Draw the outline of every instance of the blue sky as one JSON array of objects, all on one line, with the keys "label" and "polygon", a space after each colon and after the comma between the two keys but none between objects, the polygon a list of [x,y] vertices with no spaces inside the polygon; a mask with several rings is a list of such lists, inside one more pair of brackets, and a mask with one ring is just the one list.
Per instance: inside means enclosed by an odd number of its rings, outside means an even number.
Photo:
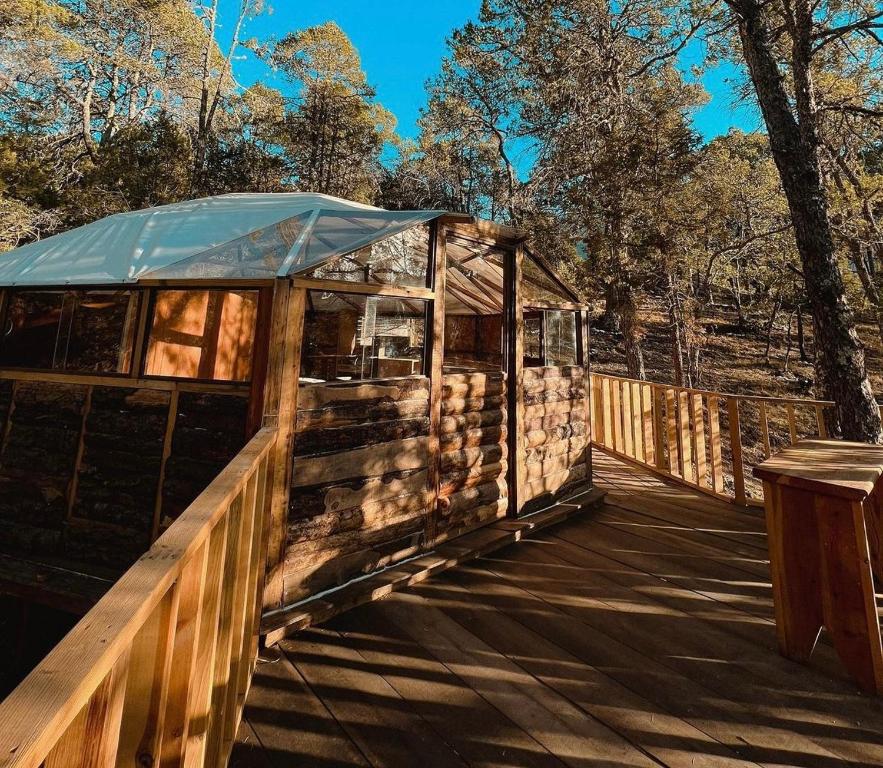
[{"label": "blue sky", "polygon": [[[451,31],[477,15],[481,0],[292,0],[270,0],[271,11],[251,22],[246,35],[264,40],[271,36],[281,37],[290,31],[333,20],[343,29],[359,51],[370,83],[376,88],[379,101],[397,117],[400,136],[413,138],[417,132],[416,121],[425,100],[424,83],[438,72],[441,59],[446,53],[445,41]],[[735,106],[726,79],[738,75],[732,66],[726,65],[704,75],[703,82],[712,99],[695,116],[696,127],[706,140],[724,133],[732,126],[751,131],[760,127],[760,121],[751,108]],[[235,69],[238,79],[246,85],[260,79],[279,87],[264,65],[249,57],[236,62]],[[692,56],[700,55],[694,46]]]}]

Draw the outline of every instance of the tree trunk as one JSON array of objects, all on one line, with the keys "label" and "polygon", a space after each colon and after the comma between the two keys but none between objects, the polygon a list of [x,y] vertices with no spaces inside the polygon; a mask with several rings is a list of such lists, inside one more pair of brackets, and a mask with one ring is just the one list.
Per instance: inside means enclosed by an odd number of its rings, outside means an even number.
[{"label": "tree trunk", "polygon": [[797,336],[798,348],[801,362],[806,363],[811,362],[806,351],[805,336],[805,332],[803,320],[803,310],[802,305],[799,304],[796,311],[797,315]]},{"label": "tree trunk", "polygon": [[637,307],[631,287],[626,286],[620,290],[620,298],[619,313],[626,363],[629,377],[642,380],[646,378],[641,340],[642,336],[642,331],[638,317]]},{"label": "tree trunk", "polygon": [[778,312],[781,306],[781,292],[778,292],[775,299],[769,321],[767,325],[766,334],[765,359],[768,366],[770,362],[771,344],[772,332]]},{"label": "tree trunk", "polygon": [[863,348],[855,332],[853,315],[845,299],[843,279],[835,258],[835,248],[828,216],[826,194],[822,182],[814,124],[815,116],[809,68],[808,50],[802,41],[795,40],[793,69],[797,102],[801,118],[798,125],[774,53],[774,40],[764,15],[764,7],[756,0],[728,0],[736,12],[743,52],[765,121],[772,151],[788,202],[801,261],[816,335],[817,373],[821,396],[836,403],[829,427],[833,435],[839,432],[847,439],[876,442],[881,440],[881,418],[867,376]]}]

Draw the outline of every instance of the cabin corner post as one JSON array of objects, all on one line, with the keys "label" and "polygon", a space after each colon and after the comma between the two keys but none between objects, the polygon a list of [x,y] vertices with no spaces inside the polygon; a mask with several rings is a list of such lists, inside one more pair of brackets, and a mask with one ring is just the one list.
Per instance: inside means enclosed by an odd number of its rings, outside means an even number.
[{"label": "cabin corner post", "polygon": [[578,339],[580,346],[579,350],[584,379],[584,399],[585,417],[587,428],[586,433],[585,458],[587,470],[587,487],[593,487],[592,464],[592,454],[594,427],[593,421],[594,413],[593,390],[591,376],[590,351],[590,312],[587,308],[579,312],[580,326],[580,333]]},{"label": "cabin corner post", "polygon": [[445,299],[447,255],[447,231],[442,223],[436,221],[431,225],[430,238],[430,264],[434,297],[431,304],[432,312],[427,350],[430,356],[429,365],[430,386],[429,393],[429,434],[428,483],[430,504],[428,508],[425,535],[427,547],[431,547],[436,538],[438,529],[439,501],[441,474],[441,447],[440,443],[441,411],[444,392]]},{"label": "cabin corner post", "polygon": [[293,449],[306,298],[306,289],[294,287],[289,279],[277,279],[276,290],[280,300],[274,303],[273,329],[270,340],[271,360],[267,380],[271,395],[265,401],[265,424],[269,426],[275,421],[278,436],[272,452],[271,489],[269,494],[267,560],[263,604],[263,611],[281,607],[283,595],[283,573]]},{"label": "cabin corner post", "polygon": [[504,293],[505,313],[507,391],[509,420],[507,435],[507,444],[509,459],[508,491],[509,495],[508,512],[511,517],[520,515],[526,479],[526,465],[524,447],[524,384],[523,380],[524,340],[522,269],[524,254],[524,244],[518,243],[513,250],[507,250],[504,265]]}]

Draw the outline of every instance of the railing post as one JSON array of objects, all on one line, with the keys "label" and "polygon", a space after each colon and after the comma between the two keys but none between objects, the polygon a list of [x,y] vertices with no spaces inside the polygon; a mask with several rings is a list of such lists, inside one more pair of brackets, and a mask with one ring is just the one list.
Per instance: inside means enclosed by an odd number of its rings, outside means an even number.
[{"label": "railing post", "polygon": [[705,422],[704,418],[703,397],[700,393],[692,394],[693,440],[693,448],[696,464],[696,482],[702,487],[708,487],[706,456]]},{"label": "railing post", "polygon": [[719,400],[717,396],[710,396],[708,400],[709,422],[709,433],[711,460],[711,467],[712,489],[717,493],[722,494],[724,490],[723,470],[720,431],[719,408]]},{"label": "railing post", "polygon": [[744,506],[747,502],[745,488],[741,428],[739,410],[739,400],[734,397],[728,397],[728,415],[734,482],[734,494],[736,503]]}]

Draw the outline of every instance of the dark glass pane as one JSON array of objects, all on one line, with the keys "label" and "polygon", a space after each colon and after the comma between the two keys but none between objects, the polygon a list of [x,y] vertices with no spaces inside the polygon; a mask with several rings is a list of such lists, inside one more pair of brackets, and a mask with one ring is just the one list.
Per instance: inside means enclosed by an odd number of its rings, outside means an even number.
[{"label": "dark glass pane", "polygon": [[422,374],[424,369],[424,343],[426,302],[331,292],[309,291],[305,318],[300,379],[302,383],[342,380],[376,379]]},{"label": "dark glass pane", "polygon": [[524,365],[529,367],[543,365],[543,352],[542,348],[543,334],[543,325],[541,313],[524,314],[524,333],[523,337]]},{"label": "dark glass pane", "polygon": [[547,272],[528,253],[522,261],[522,285],[523,299],[526,306],[533,303],[548,304],[572,303],[573,299],[555,279]]},{"label": "dark glass pane", "polygon": [[[332,280],[423,287],[427,286],[429,243],[429,225],[420,225],[405,230],[382,240],[364,246],[300,274],[305,277]],[[316,250],[318,246],[316,241],[330,241],[323,246],[332,252],[335,238],[343,237],[340,232],[329,228],[324,216],[316,224],[305,248]],[[313,253],[306,258],[307,262],[318,257]],[[348,221],[340,217],[333,217],[335,222]]]},{"label": "dark glass pane", "polygon": [[155,294],[153,316],[145,363],[145,375],[225,381],[245,381],[250,380],[258,297],[257,291],[191,290],[159,290]]},{"label": "dark glass pane", "polygon": [[0,365],[85,373],[115,373],[128,371],[137,310],[137,294],[128,290],[69,290],[65,291],[15,291],[11,293],[0,345]]}]

